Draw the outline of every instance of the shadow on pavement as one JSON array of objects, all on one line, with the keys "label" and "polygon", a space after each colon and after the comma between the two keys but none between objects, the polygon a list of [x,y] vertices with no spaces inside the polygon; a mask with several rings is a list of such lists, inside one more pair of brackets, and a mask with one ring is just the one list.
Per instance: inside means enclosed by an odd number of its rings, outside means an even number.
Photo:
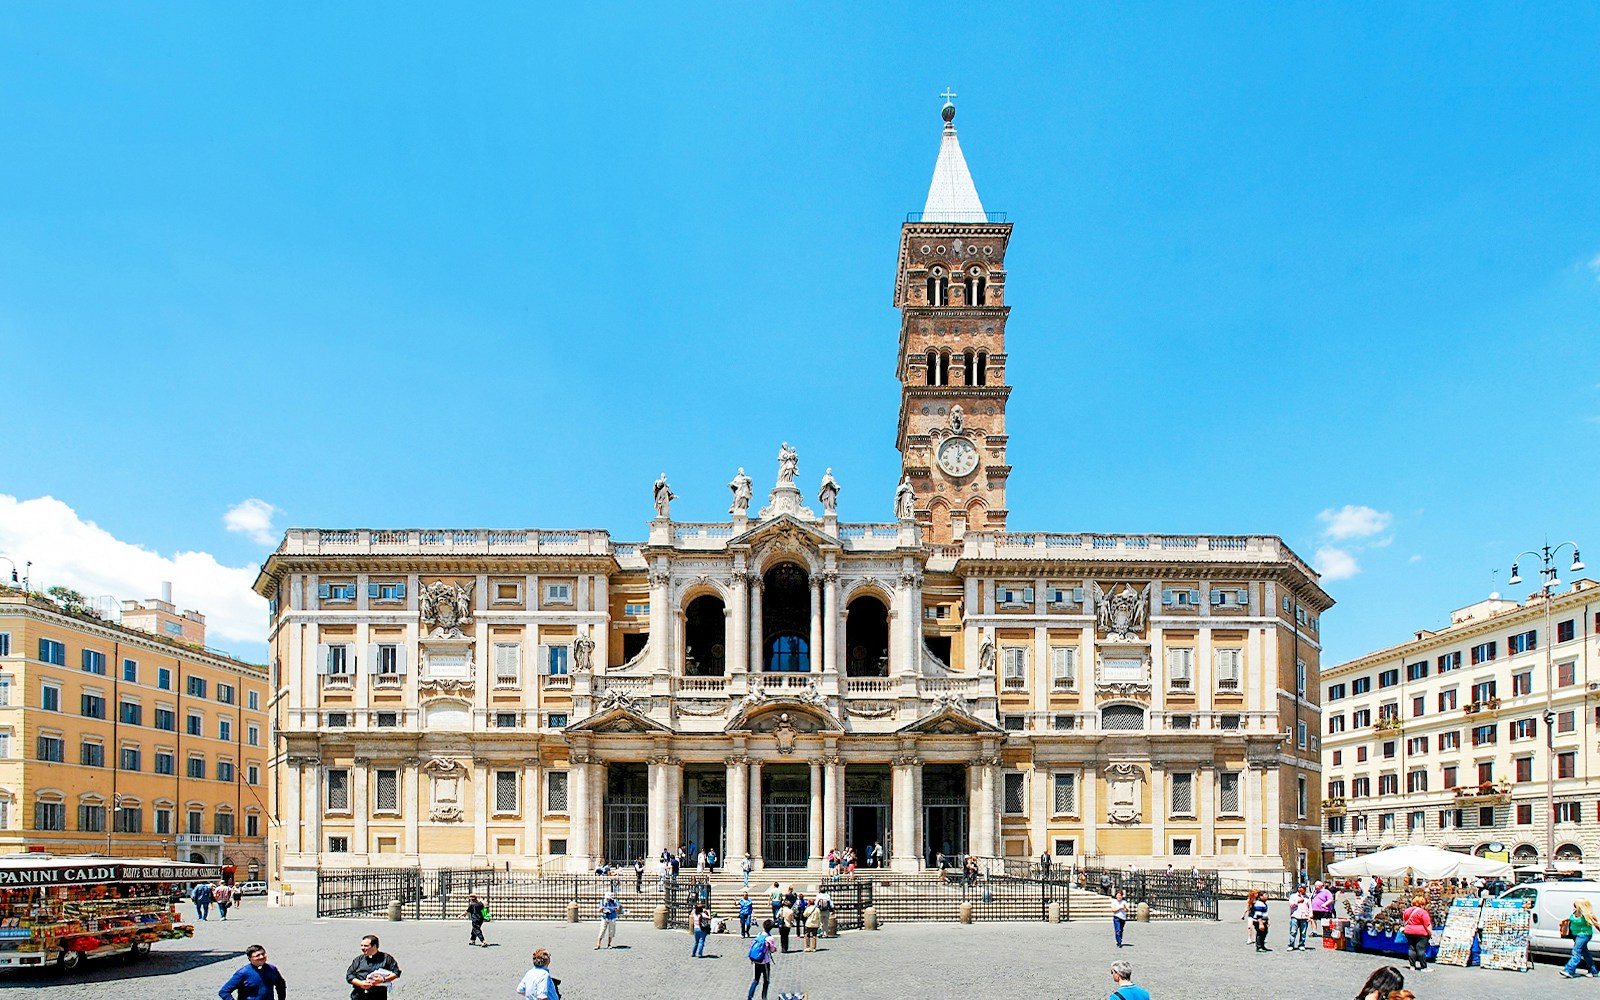
[{"label": "shadow on pavement", "polygon": [[212,965],[221,965],[228,970],[225,975],[219,970],[219,988],[233,970],[231,966],[245,964],[238,951],[198,950],[164,952],[156,949],[146,960],[129,960],[120,956],[88,960],[77,971],[70,974],[62,973],[53,968],[15,970],[0,974],[0,990],[54,988],[70,984],[110,982],[122,982],[159,976],[175,975]]}]

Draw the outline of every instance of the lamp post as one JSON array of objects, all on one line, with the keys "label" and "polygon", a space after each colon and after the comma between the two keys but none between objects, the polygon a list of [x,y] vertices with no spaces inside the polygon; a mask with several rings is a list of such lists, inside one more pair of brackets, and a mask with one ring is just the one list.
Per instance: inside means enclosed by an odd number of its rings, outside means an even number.
[{"label": "lamp post", "polygon": [[[14,560],[9,557],[4,555],[0,555],[0,559],[11,565],[11,582],[14,586],[19,583],[19,578],[18,567]],[[25,594],[27,591],[27,575],[25,572],[21,580]],[[26,561],[26,567],[31,570],[31,561]]]},{"label": "lamp post", "polygon": [[[1546,671],[1546,703],[1544,715],[1547,743],[1545,795],[1546,801],[1546,878],[1558,874],[1555,864],[1554,849],[1554,797],[1553,792],[1555,761],[1554,744],[1553,675],[1552,654],[1553,636],[1551,630],[1552,610],[1555,588],[1561,586],[1554,558],[1562,549],[1570,547],[1574,553],[1569,572],[1575,574],[1585,569],[1575,542],[1565,541],[1553,547],[1546,543],[1541,549],[1524,551],[1516,556],[1516,561],[1528,555],[1540,560],[1541,591],[1544,600],[1545,626],[1543,640]],[[1522,582],[1517,562],[1513,561],[1508,585],[1515,586]]]}]

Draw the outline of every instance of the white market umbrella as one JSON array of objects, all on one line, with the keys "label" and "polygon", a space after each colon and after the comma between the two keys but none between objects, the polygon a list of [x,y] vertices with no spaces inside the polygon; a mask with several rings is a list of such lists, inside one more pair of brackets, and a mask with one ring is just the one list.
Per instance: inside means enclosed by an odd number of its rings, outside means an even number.
[{"label": "white market umbrella", "polygon": [[1513,872],[1511,864],[1419,844],[1411,844],[1380,851],[1334,863],[1327,868],[1329,874],[1339,877],[1375,876],[1385,878],[1413,877],[1428,880],[1462,877],[1485,877],[1508,876]]}]

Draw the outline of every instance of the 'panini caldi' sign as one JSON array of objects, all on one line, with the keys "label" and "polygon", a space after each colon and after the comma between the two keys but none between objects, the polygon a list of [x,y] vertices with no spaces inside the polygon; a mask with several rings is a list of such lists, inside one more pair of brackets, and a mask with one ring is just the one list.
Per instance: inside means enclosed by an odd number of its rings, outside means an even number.
[{"label": "'panini caldi' sign", "polygon": [[55,886],[97,884],[115,882],[151,882],[178,881],[215,876],[220,872],[213,866],[187,865],[150,865],[106,863],[81,865],[45,865],[21,867],[0,866],[0,887]]}]

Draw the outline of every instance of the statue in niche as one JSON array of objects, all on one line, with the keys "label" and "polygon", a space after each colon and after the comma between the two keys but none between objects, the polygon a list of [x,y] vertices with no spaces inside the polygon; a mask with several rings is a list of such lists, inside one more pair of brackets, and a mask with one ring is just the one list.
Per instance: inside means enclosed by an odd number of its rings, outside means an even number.
[{"label": "statue in niche", "polygon": [[733,494],[733,502],[729,510],[730,514],[741,516],[746,515],[752,499],[752,480],[745,473],[741,466],[729,486]]},{"label": "statue in niche", "polygon": [[1106,638],[1115,641],[1135,641],[1144,627],[1148,612],[1148,583],[1142,591],[1135,592],[1130,584],[1124,583],[1121,590],[1115,590],[1110,594],[1105,593],[1096,582],[1090,581],[1089,588],[1099,628],[1105,632]]},{"label": "statue in niche", "polygon": [[825,514],[834,516],[837,512],[837,501],[840,490],[839,485],[832,475],[830,466],[825,472],[821,485],[818,497]]},{"label": "statue in niche", "polygon": [[668,519],[670,515],[670,502],[677,497],[670,489],[665,472],[663,472],[655,483],[653,489],[653,500],[657,517],[661,519]]},{"label": "statue in niche", "polygon": [[798,459],[796,450],[787,443],[783,441],[778,458],[779,462],[778,486],[793,485],[798,472]]},{"label": "statue in niche", "polygon": [[993,673],[996,667],[997,649],[992,637],[985,637],[980,647],[979,656],[979,673]]},{"label": "statue in niche", "polygon": [[461,626],[472,623],[472,607],[475,582],[471,581],[464,584],[453,584],[442,580],[420,586],[419,600],[422,625],[431,629],[431,635],[435,638],[463,638]]},{"label": "statue in niche", "polygon": [[592,672],[593,656],[596,644],[588,635],[581,635],[575,640],[573,649],[574,673],[579,674],[586,674]]},{"label": "statue in niche", "polygon": [[910,520],[914,518],[914,511],[916,498],[908,473],[897,487],[895,502],[895,509],[896,517],[901,520]]}]

